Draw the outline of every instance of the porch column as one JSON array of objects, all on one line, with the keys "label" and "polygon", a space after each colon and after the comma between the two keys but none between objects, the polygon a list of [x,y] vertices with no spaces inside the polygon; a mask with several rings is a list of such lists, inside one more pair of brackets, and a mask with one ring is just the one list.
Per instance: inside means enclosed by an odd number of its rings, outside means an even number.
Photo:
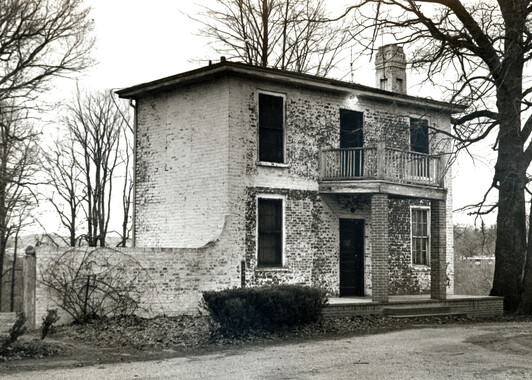
[{"label": "porch column", "polygon": [[431,298],[433,299],[446,300],[446,202],[439,200],[431,200],[431,216],[430,220],[431,226],[431,258],[430,262],[431,266]]},{"label": "porch column", "polygon": [[373,194],[371,200],[371,241],[372,251],[371,255],[372,273],[372,301],[377,302],[388,302],[389,272],[389,263],[388,252],[389,248],[388,229],[388,194]]}]

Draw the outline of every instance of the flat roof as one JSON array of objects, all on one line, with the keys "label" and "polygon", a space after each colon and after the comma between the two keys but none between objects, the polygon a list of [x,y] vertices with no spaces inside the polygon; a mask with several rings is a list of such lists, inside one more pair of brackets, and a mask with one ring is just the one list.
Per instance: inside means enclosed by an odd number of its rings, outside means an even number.
[{"label": "flat roof", "polygon": [[115,92],[122,98],[136,99],[155,93],[211,80],[227,75],[231,75],[303,87],[332,92],[353,93],[359,97],[373,100],[393,102],[406,105],[433,109],[450,113],[463,112],[467,107],[460,105],[419,97],[396,93],[354,83],[305,74],[235,62],[223,61],[208,66],[152,81],[121,89]]}]

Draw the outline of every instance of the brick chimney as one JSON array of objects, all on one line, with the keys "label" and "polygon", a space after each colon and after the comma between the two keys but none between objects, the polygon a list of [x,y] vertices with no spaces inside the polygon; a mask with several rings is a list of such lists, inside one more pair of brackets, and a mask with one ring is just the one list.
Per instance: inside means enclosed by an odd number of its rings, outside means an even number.
[{"label": "brick chimney", "polygon": [[375,57],[376,81],[376,88],[399,93],[406,94],[407,83],[406,72],[406,58],[402,47],[396,44],[391,44],[379,47]]}]

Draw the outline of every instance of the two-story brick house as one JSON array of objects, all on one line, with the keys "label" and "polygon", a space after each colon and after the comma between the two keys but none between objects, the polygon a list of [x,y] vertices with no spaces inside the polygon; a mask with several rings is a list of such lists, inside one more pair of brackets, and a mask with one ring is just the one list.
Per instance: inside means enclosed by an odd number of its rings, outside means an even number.
[{"label": "two-story brick house", "polygon": [[374,301],[387,301],[388,295],[430,293],[432,298],[443,299],[452,289],[453,264],[451,176],[447,166],[448,145],[439,130],[450,131],[450,115],[461,108],[447,103],[407,95],[404,53],[398,46],[390,45],[382,48],[377,57],[377,88],[336,80],[225,61],[174,76],[120,90],[119,96],[134,100],[136,147],[134,218],[134,242],[137,247],[169,247],[192,248],[216,246],[221,258],[204,264],[231,269],[230,281],[215,282],[217,287],[250,286],[273,283],[300,283],[325,288],[333,296],[371,296]]}]

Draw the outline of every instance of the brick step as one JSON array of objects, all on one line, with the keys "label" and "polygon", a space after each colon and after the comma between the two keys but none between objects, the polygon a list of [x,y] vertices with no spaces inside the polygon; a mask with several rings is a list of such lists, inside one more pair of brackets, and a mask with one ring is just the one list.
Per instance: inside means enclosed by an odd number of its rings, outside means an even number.
[{"label": "brick step", "polygon": [[465,316],[468,314],[457,312],[450,312],[446,313],[436,313],[420,314],[416,314],[394,315],[388,315],[388,317],[396,319],[418,318],[434,317],[451,316]]},{"label": "brick step", "polygon": [[16,320],[16,313],[9,313],[5,312],[7,313],[0,313],[0,334],[7,334],[15,322]]},{"label": "brick step", "polygon": [[439,315],[451,313],[451,309],[449,306],[431,305],[418,305],[414,306],[410,305],[411,306],[395,306],[385,307],[383,310],[383,314],[389,316],[399,316],[422,315]]}]

